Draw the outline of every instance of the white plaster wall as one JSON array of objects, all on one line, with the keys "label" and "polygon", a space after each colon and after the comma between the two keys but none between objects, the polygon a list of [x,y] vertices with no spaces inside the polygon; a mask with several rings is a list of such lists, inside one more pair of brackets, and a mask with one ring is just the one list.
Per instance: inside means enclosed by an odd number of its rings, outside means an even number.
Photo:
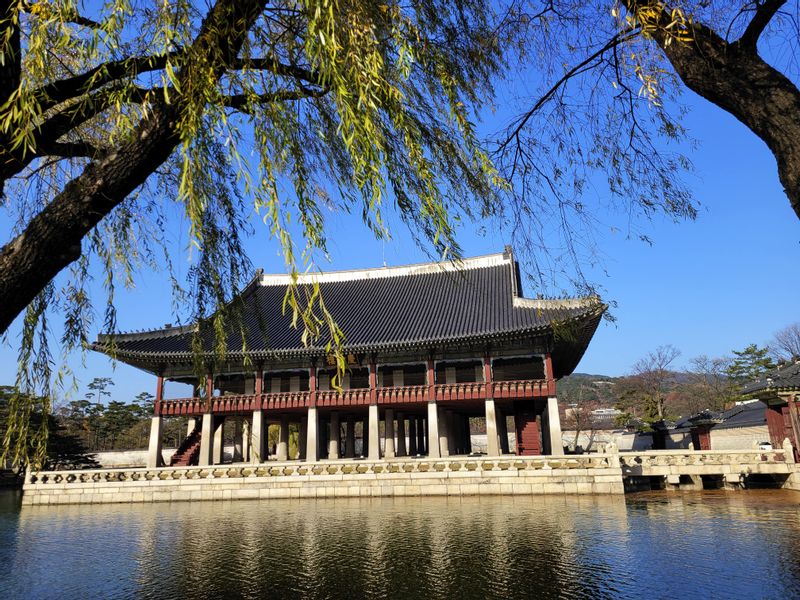
[{"label": "white plaster wall", "polygon": [[749,450],[753,448],[754,443],[769,442],[770,439],[767,424],[758,426],[726,429],[719,429],[713,428],[711,431],[711,450]]}]

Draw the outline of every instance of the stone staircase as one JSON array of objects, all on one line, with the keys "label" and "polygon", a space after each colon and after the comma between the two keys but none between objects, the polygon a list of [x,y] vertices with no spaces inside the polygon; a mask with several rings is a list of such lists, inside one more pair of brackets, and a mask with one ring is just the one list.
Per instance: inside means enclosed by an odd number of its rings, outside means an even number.
[{"label": "stone staircase", "polygon": [[199,456],[201,439],[201,432],[199,428],[195,428],[192,432],[181,444],[171,458],[169,466],[192,466],[197,465]]}]

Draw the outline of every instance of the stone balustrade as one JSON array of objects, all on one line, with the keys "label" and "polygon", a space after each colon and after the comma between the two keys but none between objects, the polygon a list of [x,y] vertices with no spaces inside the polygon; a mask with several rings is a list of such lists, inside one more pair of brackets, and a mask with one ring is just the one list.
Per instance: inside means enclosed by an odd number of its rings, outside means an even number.
[{"label": "stone balustrade", "polygon": [[359,460],[325,461],[315,463],[287,462],[270,462],[258,465],[233,464],[210,467],[175,467],[155,469],[142,468],[69,471],[45,471],[30,473],[23,488],[23,505],[42,504],[163,501],[247,498],[374,496],[576,493],[623,493],[622,478],[614,455],[587,455],[583,456],[485,457],[453,457],[442,459],[407,459],[372,461]]},{"label": "stone balustrade", "polygon": [[234,464],[205,467],[170,467],[154,469],[140,468],[67,471],[40,471],[29,474],[26,484],[98,483],[138,481],[211,479],[222,478],[258,478],[284,476],[370,475],[400,473],[435,473],[525,471],[564,469],[607,469],[613,466],[613,455],[595,455],[569,456],[505,457],[489,459],[480,457],[431,460],[426,459],[366,461],[325,461],[311,464],[297,461],[263,463],[259,465]]},{"label": "stone balustrade", "polygon": [[665,450],[642,452],[627,452],[619,454],[619,460],[623,476],[709,475],[720,475],[746,473],[773,474],[784,474],[793,472],[793,465],[786,461],[785,451],[781,449],[767,451],[757,450],[715,450],[704,451],[682,450]]},{"label": "stone balustrade", "polygon": [[737,485],[753,474],[788,476],[784,485],[787,489],[800,489],[797,466],[782,449],[767,451],[705,451],[675,450],[595,454],[572,456],[462,456],[437,459],[337,460],[310,463],[295,461],[191,467],[106,469],[71,471],[44,471],[29,473],[23,488],[23,505],[44,504],[170,501],[251,498],[464,495],[573,493],[578,494],[623,493],[623,480],[641,477],[664,477],[668,484],[677,484],[686,476],[699,482],[701,476],[722,476],[725,482]]}]

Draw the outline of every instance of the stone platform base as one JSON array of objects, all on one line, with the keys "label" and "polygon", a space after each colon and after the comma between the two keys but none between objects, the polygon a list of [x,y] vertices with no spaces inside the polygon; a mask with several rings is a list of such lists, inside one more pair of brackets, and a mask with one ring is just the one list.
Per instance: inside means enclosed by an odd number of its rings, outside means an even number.
[{"label": "stone platform base", "polygon": [[458,457],[438,460],[340,461],[313,463],[288,462],[259,465],[222,465],[211,467],[40,472],[31,474],[23,489],[23,505],[115,503],[269,498],[382,497],[403,496],[577,494],[623,494],[622,473],[615,456],[593,455],[575,457],[507,457],[491,459]]},{"label": "stone platform base", "polygon": [[800,492],[800,471],[795,471],[789,476],[783,486],[783,489],[786,489]]}]

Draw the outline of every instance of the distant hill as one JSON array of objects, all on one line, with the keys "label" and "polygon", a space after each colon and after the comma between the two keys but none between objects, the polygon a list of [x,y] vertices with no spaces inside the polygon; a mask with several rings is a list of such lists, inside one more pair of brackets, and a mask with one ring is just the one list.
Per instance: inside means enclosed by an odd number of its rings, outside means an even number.
[{"label": "distant hill", "polygon": [[603,375],[580,373],[574,373],[557,381],[557,393],[561,402],[568,404],[576,402],[596,402],[604,405],[613,406],[616,400],[614,389],[616,383],[620,378]]}]

